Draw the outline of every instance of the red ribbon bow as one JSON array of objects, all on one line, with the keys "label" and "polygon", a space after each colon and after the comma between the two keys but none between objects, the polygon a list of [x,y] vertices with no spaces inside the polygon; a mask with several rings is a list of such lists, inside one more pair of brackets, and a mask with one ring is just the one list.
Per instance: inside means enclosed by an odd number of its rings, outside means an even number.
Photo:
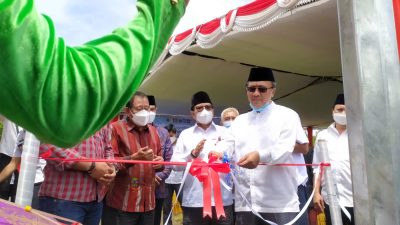
[{"label": "red ribbon bow", "polygon": [[214,156],[210,156],[209,163],[206,163],[200,159],[194,159],[192,166],[190,170],[190,174],[198,179],[203,185],[203,218],[208,216],[212,219],[211,194],[211,190],[213,187],[215,207],[218,220],[221,217],[226,217],[223,206],[220,183],[218,172],[225,173],[229,173],[230,168],[228,163],[221,163],[217,162],[218,158]]}]

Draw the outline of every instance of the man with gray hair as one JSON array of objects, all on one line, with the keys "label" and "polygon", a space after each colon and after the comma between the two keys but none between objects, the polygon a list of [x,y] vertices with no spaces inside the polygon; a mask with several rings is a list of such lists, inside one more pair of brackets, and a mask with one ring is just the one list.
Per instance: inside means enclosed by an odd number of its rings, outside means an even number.
[{"label": "man with gray hair", "polygon": [[230,107],[225,109],[224,109],[221,114],[221,123],[224,127],[229,128],[234,120],[239,114],[239,112],[236,108]]}]

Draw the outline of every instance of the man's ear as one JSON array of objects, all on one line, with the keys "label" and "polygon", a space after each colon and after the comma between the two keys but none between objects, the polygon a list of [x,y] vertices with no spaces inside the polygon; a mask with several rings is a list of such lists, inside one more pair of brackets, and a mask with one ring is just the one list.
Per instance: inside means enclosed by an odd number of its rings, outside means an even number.
[{"label": "man's ear", "polygon": [[130,112],[129,108],[127,106],[126,108],[125,106],[124,111],[127,116],[129,116]]},{"label": "man's ear", "polygon": [[272,92],[271,98],[273,98],[276,92],[276,88],[274,88],[273,87]]},{"label": "man's ear", "polygon": [[195,111],[191,111],[191,115],[194,120],[196,120],[196,115]]}]

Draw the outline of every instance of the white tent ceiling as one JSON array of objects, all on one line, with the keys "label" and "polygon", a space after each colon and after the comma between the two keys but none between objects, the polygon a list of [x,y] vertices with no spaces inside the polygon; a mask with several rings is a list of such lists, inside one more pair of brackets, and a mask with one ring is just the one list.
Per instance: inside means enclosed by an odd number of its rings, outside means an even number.
[{"label": "white tent ceiling", "polygon": [[185,115],[189,114],[190,101],[192,94],[200,90],[208,92],[216,108],[216,117],[225,108],[231,106],[237,107],[240,112],[246,112],[249,108],[244,87],[251,65],[269,67],[273,69],[278,85],[274,99],[277,103],[290,107],[298,112],[304,126],[326,126],[331,120],[330,112],[333,100],[337,93],[342,93],[339,37],[336,4],[335,0],[327,0],[313,3],[296,9],[263,29],[250,32],[230,32],[216,47],[209,49],[204,49],[196,45],[191,46],[182,54],[169,57],[154,71],[147,78],[141,86],[142,91],[156,96],[159,112],[167,114],[180,115]]}]

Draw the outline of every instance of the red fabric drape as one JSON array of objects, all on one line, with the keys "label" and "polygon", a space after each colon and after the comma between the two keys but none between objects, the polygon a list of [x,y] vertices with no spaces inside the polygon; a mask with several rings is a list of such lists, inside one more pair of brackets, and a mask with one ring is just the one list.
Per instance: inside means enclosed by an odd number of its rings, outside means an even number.
[{"label": "red fabric drape", "polygon": [[177,35],[175,39],[175,42],[179,42],[183,40],[189,36],[192,32],[192,29],[190,29]]},{"label": "red fabric drape", "polygon": [[251,3],[247,5],[240,7],[237,12],[237,16],[245,16],[255,14],[271,6],[277,2],[276,0],[258,0],[256,1]]},{"label": "red fabric drape", "polygon": [[200,33],[204,35],[206,35],[210,34],[220,27],[220,20],[222,20],[218,18],[213,20],[209,22],[208,22],[201,27],[200,29]]},{"label": "red fabric drape", "polygon": [[[258,0],[238,8],[236,16],[246,16],[258,13],[268,8],[277,2],[276,0]],[[220,27],[220,18],[218,18],[201,25],[197,26],[196,30],[200,30],[199,32],[204,35],[210,34]],[[190,29],[186,31],[179,34],[175,36],[175,42],[179,42],[185,39],[192,33],[192,29]],[[231,20],[232,11],[231,11],[225,16],[226,18],[226,24],[229,24],[230,18]]]}]

